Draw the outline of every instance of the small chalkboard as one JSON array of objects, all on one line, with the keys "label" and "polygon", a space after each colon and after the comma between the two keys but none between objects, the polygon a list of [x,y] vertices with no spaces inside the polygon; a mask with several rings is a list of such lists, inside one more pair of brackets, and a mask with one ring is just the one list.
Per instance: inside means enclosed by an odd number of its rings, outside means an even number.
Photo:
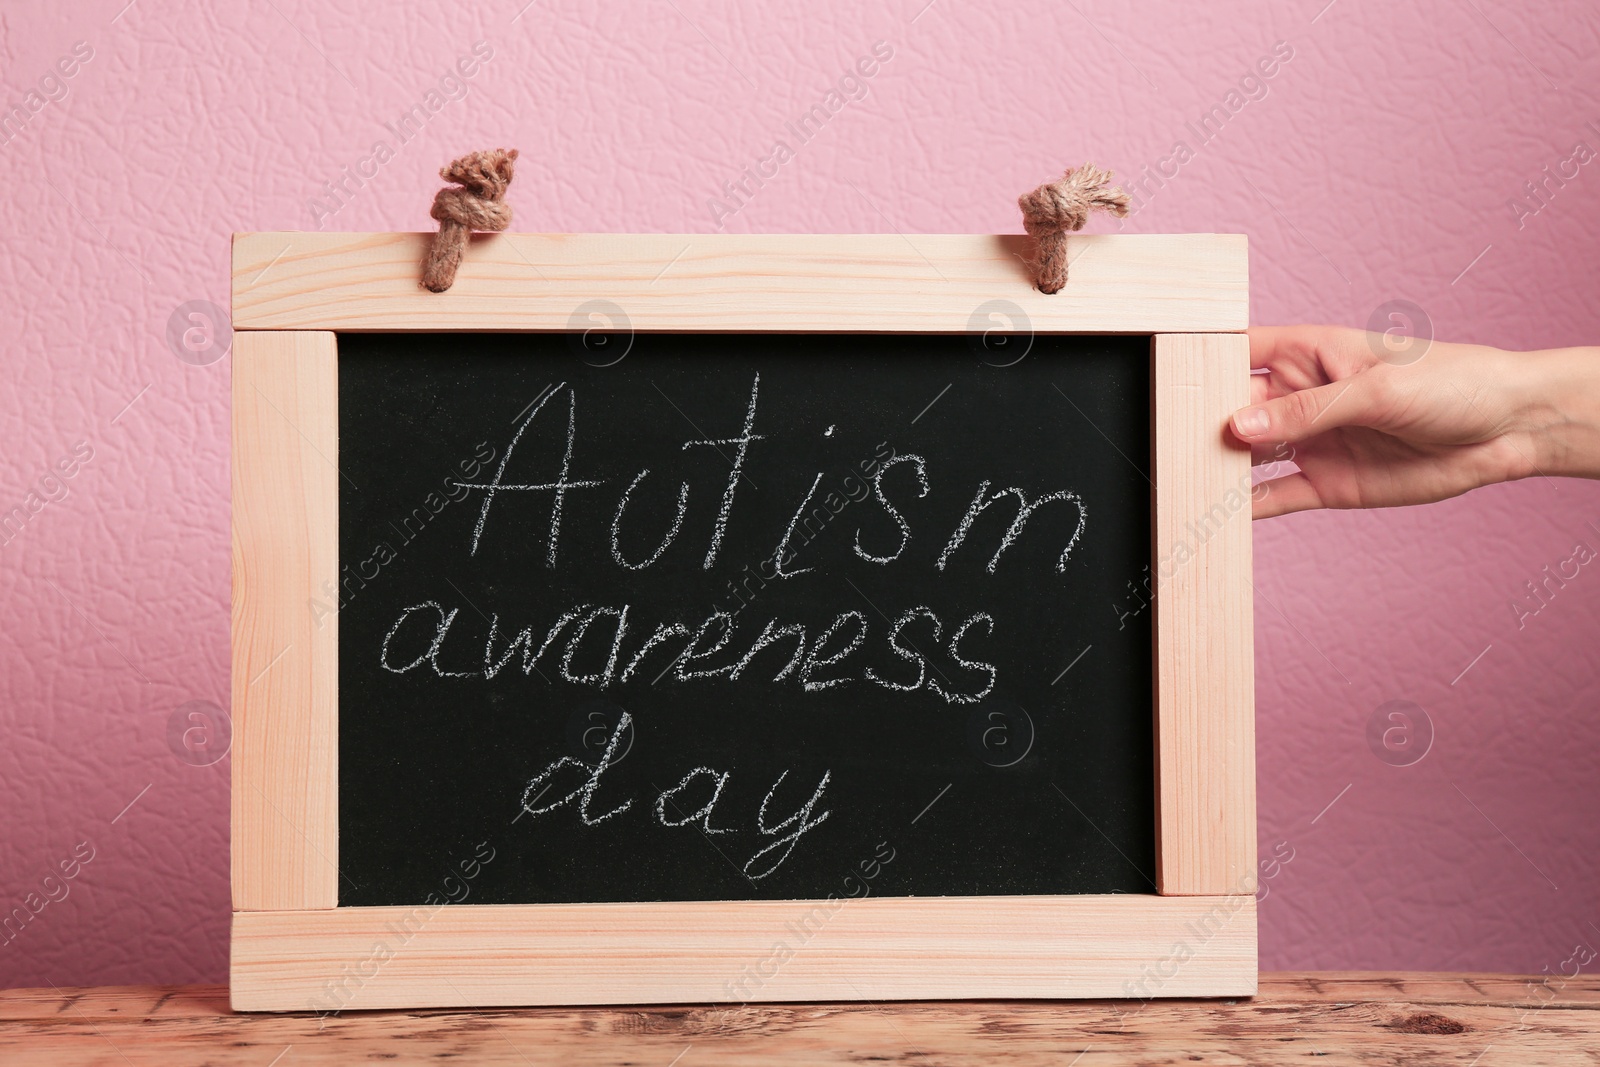
[{"label": "small chalkboard", "polygon": [[440,889],[440,870],[484,841],[496,856],[473,881],[470,900],[487,903],[816,898],[851,891],[905,896],[1153,892],[1155,856],[1150,615],[1128,599],[1150,560],[1149,338],[1013,337],[1007,366],[963,336],[644,334],[600,344],[581,335],[366,335],[340,338],[340,602],[340,731],[341,903],[420,905]]},{"label": "small chalkboard", "polygon": [[1249,395],[1245,244],[1235,236],[1069,237],[1070,283],[1049,297],[1029,287],[1027,238],[975,236],[500,235],[473,239],[454,287],[437,295],[416,285],[426,234],[237,234],[233,306],[233,1005],[245,1011],[595,1003],[1244,995],[1256,985],[1250,454],[1224,428]]}]

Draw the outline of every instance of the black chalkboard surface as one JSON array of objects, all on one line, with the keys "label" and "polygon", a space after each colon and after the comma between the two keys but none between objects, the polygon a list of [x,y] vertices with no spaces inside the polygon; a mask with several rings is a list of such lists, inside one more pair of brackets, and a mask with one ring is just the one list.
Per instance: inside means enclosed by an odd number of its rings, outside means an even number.
[{"label": "black chalkboard surface", "polygon": [[588,347],[576,335],[366,335],[339,336],[340,577],[335,620],[339,630],[339,905],[576,902],[930,895],[1153,893],[1155,834],[1150,613],[1134,595],[1150,560],[1148,337],[1041,337],[1011,366],[961,336],[646,334]]}]

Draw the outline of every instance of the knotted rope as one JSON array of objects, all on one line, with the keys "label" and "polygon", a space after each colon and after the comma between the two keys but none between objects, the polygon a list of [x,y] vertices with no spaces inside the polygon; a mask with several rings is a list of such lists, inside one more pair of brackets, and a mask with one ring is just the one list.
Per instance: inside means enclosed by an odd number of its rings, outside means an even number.
[{"label": "knotted rope", "polygon": [[495,149],[471,153],[454,161],[439,171],[442,178],[459,186],[441,189],[436,196],[429,215],[439,221],[439,231],[432,242],[423,266],[422,286],[433,292],[443,292],[452,286],[471,231],[504,231],[512,221],[512,209],[503,199],[513,176],[517,150]]},{"label": "knotted rope", "polygon": [[1100,210],[1122,218],[1128,214],[1128,196],[1120,187],[1110,186],[1112,172],[1100,170],[1090,163],[1067,171],[1059,181],[1042,185],[1018,199],[1027,233],[1037,239],[1038,249],[1035,265],[1037,287],[1046,294],[1055,294],[1066,284],[1068,275],[1067,232],[1081,230],[1093,210]]}]

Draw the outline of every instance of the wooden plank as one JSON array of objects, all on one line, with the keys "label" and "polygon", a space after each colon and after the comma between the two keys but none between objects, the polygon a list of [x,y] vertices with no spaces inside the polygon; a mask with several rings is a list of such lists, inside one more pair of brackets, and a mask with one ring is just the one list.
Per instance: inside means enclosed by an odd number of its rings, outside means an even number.
[{"label": "wooden plank", "polygon": [[521,1009],[517,1010],[357,1012],[326,1018],[308,1014],[232,1015],[223,987],[43,988],[0,992],[0,1059],[10,1067],[43,1067],[66,1063],[103,1067],[153,1067],[202,1062],[221,1067],[340,1065],[397,1058],[401,1062],[453,1061],[493,1067],[556,1063],[578,1067],[719,1063],[781,1067],[878,1062],[1010,1067],[1108,1067],[1129,1064],[1176,1067],[1200,1063],[1277,1064],[1305,1062],[1334,1067],[1409,1063],[1474,1067],[1543,1067],[1593,1063],[1600,1055],[1600,977],[1379,973],[1263,974],[1256,998],[1230,1001],[973,1002]]},{"label": "wooden plank", "polygon": [[575,1004],[805,1000],[872,1000],[949,997],[1246,996],[1256,988],[1255,898],[1120,896],[891,898],[823,901],[715,901],[624,904],[343,908],[328,912],[235,912],[230,982],[234,1009],[276,1011],[457,1005]]},{"label": "wooden plank", "polygon": [[[443,295],[426,292],[418,284],[427,233],[236,233],[233,246],[233,329],[316,329],[358,331],[504,331],[584,329],[617,325],[579,310],[590,301],[605,300],[621,308],[633,330],[872,332],[901,330],[951,332],[1028,327],[1040,332],[1127,333],[1238,331],[1248,324],[1246,237],[1242,235],[1081,235],[1070,238],[1071,279],[1063,292],[1049,297],[1032,288],[1025,263],[1033,242],[1021,236],[945,235],[503,234],[474,237],[454,287]],[[979,310],[992,300],[1007,301],[1022,313],[999,310]]]},{"label": "wooden plank", "polygon": [[305,332],[239,333],[233,347],[232,472],[233,605],[232,614],[232,704],[235,730],[232,758],[232,885],[235,910],[333,908],[337,900],[337,628],[334,616],[318,610],[337,606],[337,553],[337,366],[334,334]]},{"label": "wooden plank", "polygon": [[1241,335],[1161,335],[1153,340],[1154,562],[1152,566],[1157,657],[1158,885],[1162,894],[1253,894],[1256,889],[1256,850],[1250,453],[1225,430],[1230,414],[1250,401],[1248,339]]}]

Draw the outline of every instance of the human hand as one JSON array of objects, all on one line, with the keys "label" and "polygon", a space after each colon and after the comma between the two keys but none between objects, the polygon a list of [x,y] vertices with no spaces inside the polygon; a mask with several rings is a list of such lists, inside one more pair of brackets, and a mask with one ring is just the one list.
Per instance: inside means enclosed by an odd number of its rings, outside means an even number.
[{"label": "human hand", "polygon": [[1251,446],[1254,464],[1293,463],[1299,470],[1260,483],[1253,514],[1257,519],[1316,508],[1366,508],[1421,504],[1449,498],[1480,486],[1539,474],[1600,477],[1600,351],[1578,348],[1518,353],[1477,345],[1414,341],[1426,347],[1410,363],[1386,362],[1385,336],[1337,326],[1256,327],[1249,330],[1252,367],[1269,373],[1252,375],[1252,405],[1233,414],[1233,434]]}]

